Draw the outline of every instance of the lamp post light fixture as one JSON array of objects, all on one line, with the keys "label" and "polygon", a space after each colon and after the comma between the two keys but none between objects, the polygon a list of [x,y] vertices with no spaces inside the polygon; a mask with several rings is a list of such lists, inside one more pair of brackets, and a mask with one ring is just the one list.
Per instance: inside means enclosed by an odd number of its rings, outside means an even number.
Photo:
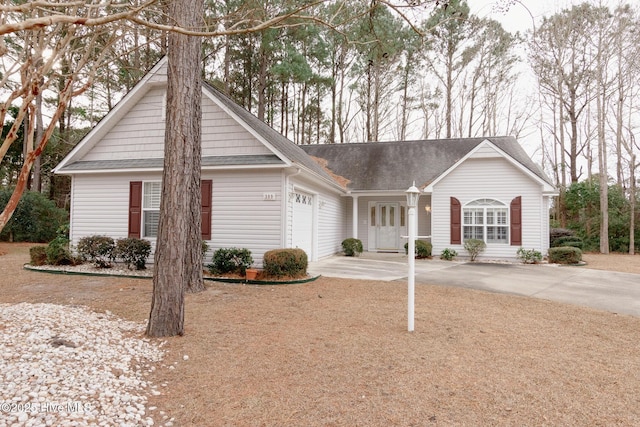
[{"label": "lamp post light fixture", "polygon": [[414,317],[415,295],[415,241],[417,232],[416,231],[416,209],[421,191],[415,186],[415,181],[413,184],[406,192],[408,213],[408,270],[408,331],[410,332],[414,331]]}]

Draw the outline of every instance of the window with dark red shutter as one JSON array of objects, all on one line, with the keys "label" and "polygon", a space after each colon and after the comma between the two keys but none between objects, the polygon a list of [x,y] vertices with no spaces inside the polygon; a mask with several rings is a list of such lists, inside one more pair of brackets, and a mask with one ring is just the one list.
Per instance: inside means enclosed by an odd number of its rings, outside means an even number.
[{"label": "window with dark red shutter", "polygon": [[201,211],[202,233],[202,240],[211,240],[212,232],[212,180],[201,180],[201,190],[202,200]]},{"label": "window with dark red shutter", "polygon": [[142,208],[142,181],[136,181],[134,182],[130,182],[129,204],[128,238],[140,238],[141,230]]},{"label": "window with dark red shutter", "polygon": [[521,196],[518,196],[511,201],[510,208],[510,225],[511,245],[516,246],[522,245],[522,217]]},{"label": "window with dark red shutter", "polygon": [[461,244],[461,205],[458,199],[451,197],[450,200],[450,232],[451,244]]}]

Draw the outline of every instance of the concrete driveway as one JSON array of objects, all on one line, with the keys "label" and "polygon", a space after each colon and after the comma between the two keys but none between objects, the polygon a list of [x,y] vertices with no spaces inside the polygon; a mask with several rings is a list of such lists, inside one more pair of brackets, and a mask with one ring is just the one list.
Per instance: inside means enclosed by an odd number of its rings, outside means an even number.
[{"label": "concrete driveway", "polygon": [[[512,263],[452,262],[435,259],[429,260],[416,260],[416,284],[424,283],[460,287],[526,296],[585,306],[617,313],[640,316],[640,275],[594,270],[582,267],[550,265],[528,265]],[[336,256],[310,263],[309,273],[329,277],[406,282],[407,274],[407,256],[399,254],[366,253],[357,258]]]}]

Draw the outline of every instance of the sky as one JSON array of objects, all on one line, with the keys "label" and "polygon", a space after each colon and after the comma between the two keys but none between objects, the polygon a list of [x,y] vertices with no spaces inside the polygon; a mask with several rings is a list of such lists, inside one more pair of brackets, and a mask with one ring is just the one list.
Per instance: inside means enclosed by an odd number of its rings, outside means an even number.
[{"label": "sky", "polygon": [[[495,8],[496,4],[501,4],[510,3],[510,0],[466,0],[473,14],[482,17],[492,18],[502,23],[503,27],[510,32],[524,32],[531,29],[535,26],[540,25],[543,16],[550,16],[566,8],[586,2],[608,6],[612,9],[622,1],[616,0],[517,0],[514,5],[509,7],[508,12],[504,13]],[[629,0],[625,3],[633,4],[636,0]]]},{"label": "sky", "polygon": [[[500,22],[506,30],[513,33],[518,32],[525,33],[530,30],[541,25],[544,16],[550,16],[561,11],[586,2],[596,5],[602,4],[612,9],[623,2],[633,5],[639,3],[638,0],[629,0],[625,2],[618,0],[482,0],[466,0],[473,14],[483,18],[490,18]],[[533,119],[530,124],[519,137],[519,141],[527,152],[536,162],[541,163],[540,136],[536,123]],[[515,89],[524,99],[536,90],[535,78],[524,64],[518,71],[519,76]],[[505,13],[495,6],[508,3],[513,3]]]}]

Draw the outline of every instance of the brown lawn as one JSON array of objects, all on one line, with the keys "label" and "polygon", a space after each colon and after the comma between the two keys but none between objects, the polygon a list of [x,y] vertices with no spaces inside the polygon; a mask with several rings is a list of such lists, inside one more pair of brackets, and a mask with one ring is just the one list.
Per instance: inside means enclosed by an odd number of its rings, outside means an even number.
[{"label": "brown lawn", "polygon": [[[640,425],[640,319],[535,299],[430,285],[416,286],[416,332],[406,333],[406,286],[402,283],[321,278],[314,282],[299,285],[257,286],[211,283],[204,293],[186,296],[186,336],[166,339],[167,357],[152,379],[166,391],[162,396],[150,396],[148,406],[157,406],[154,417],[160,425],[159,410],[174,418],[176,426],[269,426],[508,425]],[[28,261],[28,244],[0,244],[0,284],[0,302],[42,302],[86,305],[98,311],[108,310],[126,319],[144,322],[148,315],[151,292],[151,280],[55,275],[22,270],[21,265]],[[585,255],[590,267],[640,273],[640,256],[616,255]]]}]

